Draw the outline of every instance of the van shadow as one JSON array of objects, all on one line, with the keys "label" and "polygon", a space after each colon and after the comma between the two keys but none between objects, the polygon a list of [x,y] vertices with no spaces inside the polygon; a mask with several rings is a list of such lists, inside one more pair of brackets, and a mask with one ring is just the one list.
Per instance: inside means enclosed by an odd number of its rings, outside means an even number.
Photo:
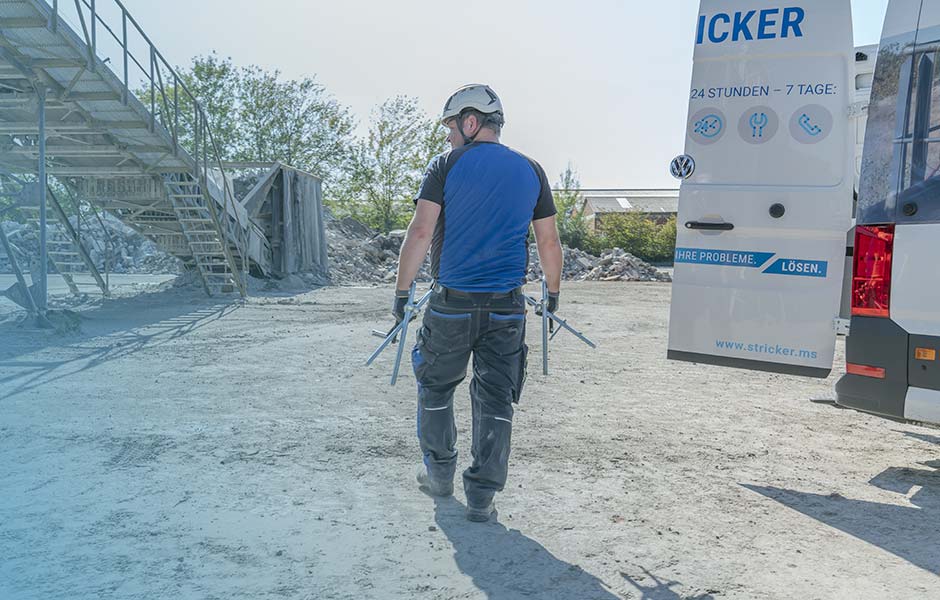
[{"label": "van shadow", "polygon": [[940,575],[940,519],[940,465],[933,461],[924,463],[924,469],[891,467],[872,479],[870,483],[878,488],[907,497],[908,506],[849,499],[837,494],[821,495],[767,486],[742,485],[744,487],[774,500],[790,508],[895,555],[935,575]]},{"label": "van shadow", "polygon": [[[196,292],[192,293],[170,289],[162,291],[103,301],[94,308],[81,311],[75,318],[80,325],[77,331],[68,333],[37,329],[30,321],[0,322],[0,401],[33,389],[44,384],[81,373],[156,346],[175,340],[228,316],[240,308],[242,301],[229,298],[210,298]],[[42,359],[42,352],[51,349],[59,350],[53,358]],[[38,354],[25,361],[19,357]]]},{"label": "van shadow", "polygon": [[461,572],[472,578],[474,585],[492,600],[502,600],[515,598],[616,600],[622,597],[610,591],[603,581],[580,567],[557,558],[537,542],[518,531],[509,529],[496,520],[483,524],[468,522],[465,516],[465,506],[453,497],[435,499],[435,520],[439,529],[448,537],[455,551],[455,560]]},{"label": "van shadow", "polygon": [[940,445],[940,436],[934,435],[925,434],[909,431],[894,430],[895,432],[900,433],[906,436],[917,440],[936,445]]}]

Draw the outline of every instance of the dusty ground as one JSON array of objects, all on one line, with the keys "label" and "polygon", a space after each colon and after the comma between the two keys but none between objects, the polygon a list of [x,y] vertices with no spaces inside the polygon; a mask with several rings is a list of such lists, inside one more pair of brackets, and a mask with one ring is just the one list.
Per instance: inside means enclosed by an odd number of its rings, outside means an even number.
[{"label": "dusty ground", "polygon": [[[412,477],[419,460],[415,436],[413,379],[406,368],[397,388],[389,388],[390,355],[368,370],[362,362],[377,343],[368,330],[387,325],[388,288],[325,289],[294,296],[253,297],[245,304],[217,304],[194,292],[172,291],[113,301],[87,312],[79,335],[55,335],[0,323],[0,599],[196,598],[416,598],[663,599],[682,598],[940,598],[940,433],[813,404],[808,399],[830,395],[831,383],[665,361],[669,284],[581,284],[565,286],[562,312],[600,344],[591,352],[565,334],[553,341],[551,378],[540,375],[536,322],[530,319],[531,375],[516,417],[509,487],[499,498],[499,523],[469,524],[462,516],[462,495],[437,503],[417,490]],[[467,385],[459,389],[461,466],[469,460]]]}]

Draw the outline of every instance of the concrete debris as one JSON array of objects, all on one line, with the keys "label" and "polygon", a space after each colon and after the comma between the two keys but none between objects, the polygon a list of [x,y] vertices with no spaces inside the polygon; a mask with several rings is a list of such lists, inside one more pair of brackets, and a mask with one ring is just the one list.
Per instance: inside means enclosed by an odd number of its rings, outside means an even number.
[{"label": "concrete debris", "polygon": [[[619,248],[605,251],[599,258],[583,251],[564,246],[564,255],[563,279],[574,281],[609,281],[670,282],[671,278],[669,274],[656,268],[633,255]],[[529,250],[529,264],[528,281],[540,280],[542,274],[538,261],[535,245],[531,244]]]},{"label": "concrete debris", "polygon": [[[399,254],[405,235],[404,229],[386,234],[378,233],[351,217],[335,218],[326,211],[326,228],[330,265],[330,279],[318,274],[299,274],[288,282],[250,282],[251,291],[281,291],[308,286],[393,283],[396,278]],[[81,235],[86,248],[100,270],[105,271],[109,239],[112,245],[110,272],[115,273],[179,274],[185,271],[178,259],[162,251],[152,242],[110,215],[105,214],[101,217],[107,230],[107,235],[97,223],[82,230]],[[564,264],[563,279],[576,281],[589,280],[612,281],[670,281],[670,276],[619,248],[605,252],[600,258],[576,249],[564,247]],[[38,257],[38,230],[33,226],[7,221],[1,224],[11,241],[20,251],[19,258],[22,268],[29,269],[22,255]],[[527,276],[530,282],[542,277],[534,241],[529,248],[529,268]],[[418,281],[430,282],[430,263],[426,260],[418,273]],[[0,249],[0,273],[11,273],[10,261]],[[180,279],[177,285],[186,286],[198,283],[193,274]]]},{"label": "concrete debris", "polygon": [[[335,219],[327,214],[327,236],[329,247],[331,276],[333,284],[374,283],[393,283],[397,274],[398,258],[405,231],[393,231],[386,235],[377,233],[352,218]],[[600,258],[579,250],[564,247],[564,261],[563,280],[636,281],[671,281],[669,274],[659,270],[638,258],[618,248],[605,252]],[[533,241],[529,247],[529,260],[528,281],[538,280],[541,276],[536,247]],[[418,281],[430,281],[429,264],[426,260],[419,273]]]},{"label": "concrete debris", "polygon": [[[84,246],[100,271],[123,274],[173,274],[183,272],[182,263],[176,258],[160,250],[157,245],[109,214],[102,214],[103,229],[96,219],[90,225],[82,228],[80,234]],[[28,261],[37,259],[39,252],[39,232],[36,226],[5,221],[2,226],[10,241],[19,251],[17,258],[21,268],[28,271]],[[0,272],[12,273],[9,258],[0,249]],[[56,234],[57,228],[51,224],[46,229],[51,240]],[[75,228],[75,220],[72,216],[72,224]]]},{"label": "concrete debris", "polygon": [[[405,236],[405,231],[393,231],[386,235],[377,233],[353,218],[348,217],[336,219],[327,212],[326,223],[331,282],[336,285],[346,285],[360,283],[394,283],[397,273],[399,252]],[[424,282],[430,281],[429,262],[425,261],[418,274],[418,280]]]}]

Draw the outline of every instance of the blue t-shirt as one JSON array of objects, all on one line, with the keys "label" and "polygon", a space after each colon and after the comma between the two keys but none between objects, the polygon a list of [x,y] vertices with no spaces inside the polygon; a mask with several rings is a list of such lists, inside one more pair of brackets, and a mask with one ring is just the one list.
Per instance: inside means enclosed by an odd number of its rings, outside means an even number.
[{"label": "blue t-shirt", "polygon": [[431,245],[431,273],[444,287],[467,292],[507,292],[525,283],[528,259],[528,232],[531,221],[552,216],[556,213],[549,183],[543,169],[538,163],[503,145],[497,143],[475,142],[437,156],[431,161],[416,199],[425,200],[440,204],[442,209]]}]

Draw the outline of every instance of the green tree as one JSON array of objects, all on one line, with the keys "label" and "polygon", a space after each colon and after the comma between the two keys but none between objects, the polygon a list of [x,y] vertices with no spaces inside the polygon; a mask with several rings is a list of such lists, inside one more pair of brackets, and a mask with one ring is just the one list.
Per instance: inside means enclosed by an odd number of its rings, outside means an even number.
[{"label": "green tree", "polygon": [[[222,160],[277,161],[308,171],[324,179],[325,189],[348,167],[354,141],[353,130],[355,122],[348,109],[340,104],[312,77],[284,81],[279,71],[266,70],[254,65],[240,69],[228,58],[222,59],[213,54],[194,57],[191,67],[177,69],[181,82],[202,106],[210,125],[213,140]],[[176,90],[164,73],[165,88],[153,90],[157,118],[170,127],[176,118],[175,102],[179,105],[180,144],[191,153],[194,149],[193,138],[195,128],[193,104],[188,94]],[[149,109],[152,92],[148,86],[136,92]]]},{"label": "green tree", "polygon": [[313,78],[282,81],[279,71],[266,71],[255,65],[241,70],[237,117],[241,142],[235,155],[238,160],[267,161],[279,161],[312,173],[322,178],[327,184],[348,167],[354,140],[353,135],[354,121],[347,108],[341,105]]},{"label": "green tree", "polygon": [[644,260],[652,262],[663,262],[672,260],[675,247],[676,221],[672,216],[666,223],[660,224],[646,215],[639,213],[625,213],[606,216],[603,223],[604,244],[609,248],[618,247]]},{"label": "green tree", "polygon": [[386,233],[406,226],[413,211],[413,200],[427,166],[432,158],[445,150],[446,138],[442,127],[423,112],[415,98],[397,96],[386,101],[373,112],[368,136],[357,144],[348,170],[339,185],[340,193],[329,202],[338,214],[352,216],[373,228]]},{"label": "green tree", "polygon": [[657,231],[654,240],[655,257],[650,259],[655,262],[671,262],[674,260],[676,244],[677,230],[677,216],[671,216]]},{"label": "green tree", "polygon": [[[240,77],[238,71],[229,58],[221,59],[214,52],[208,55],[194,57],[192,69],[181,72],[180,76],[187,87],[203,108],[211,130],[213,140],[222,160],[231,160],[236,154],[239,143],[239,124],[236,117],[237,91],[240,86]],[[190,126],[187,130],[192,131],[190,99],[186,98],[183,106],[187,107],[186,118]]]},{"label": "green tree", "polygon": [[561,242],[569,247],[589,251],[591,244],[591,234],[582,216],[581,195],[580,191],[581,187],[578,175],[570,162],[560,177],[554,196],[557,211],[556,220]]},{"label": "green tree", "polygon": [[[194,57],[191,68],[176,67],[180,82],[178,87],[168,71],[162,69],[156,86],[152,89],[149,84],[135,91],[136,95],[149,110],[151,103],[151,94],[157,121],[163,124],[171,134],[177,124],[180,145],[191,154],[195,151],[195,109],[193,99],[200,104],[209,123],[215,145],[219,149],[219,159],[226,160],[233,158],[238,142],[238,123],[235,113],[240,76],[229,58],[221,59],[214,53],[208,55]],[[162,80],[163,84],[162,90],[159,85]]]}]

